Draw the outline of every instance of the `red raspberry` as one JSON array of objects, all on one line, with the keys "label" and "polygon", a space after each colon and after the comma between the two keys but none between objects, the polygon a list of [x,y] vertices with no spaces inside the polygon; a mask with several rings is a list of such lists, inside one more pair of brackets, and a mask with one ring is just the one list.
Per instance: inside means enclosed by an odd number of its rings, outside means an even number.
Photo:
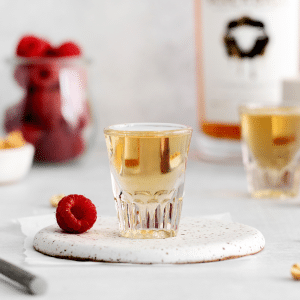
[{"label": "red raspberry", "polygon": [[47,64],[36,64],[32,66],[31,67],[29,73],[30,79],[30,83],[35,86],[39,87],[46,88],[52,87],[56,85],[58,86],[59,84],[59,71],[60,71],[59,67],[54,64],[49,64],[51,63]]},{"label": "red raspberry", "polygon": [[47,57],[58,57],[59,55],[58,48],[51,46],[49,46],[45,51],[44,56]]},{"label": "red raspberry", "polygon": [[95,205],[87,198],[81,195],[72,194],[67,196],[66,196],[59,201],[58,206],[56,212],[56,216],[57,222],[61,229],[67,232],[72,233],[82,233],[88,230],[93,226],[96,221],[97,217],[97,213]]},{"label": "red raspberry", "polygon": [[43,134],[43,130],[39,126],[27,124],[23,124],[23,125],[21,128],[22,133],[26,141],[34,145],[35,145],[40,138],[41,138]]},{"label": "red raspberry", "polygon": [[45,51],[50,47],[50,43],[46,40],[37,37],[32,35],[27,35],[29,36],[24,36],[19,42],[17,46],[16,53],[18,56],[27,57],[39,57],[43,56]]},{"label": "red raspberry", "polygon": [[72,155],[74,158],[77,157],[83,153],[86,149],[84,138],[83,138],[81,130],[76,130],[74,137],[73,145],[72,150]]},{"label": "red raspberry", "polygon": [[30,97],[32,107],[31,108],[35,116],[36,116],[38,125],[39,125],[48,130],[52,130],[54,128],[59,126],[59,123],[62,117],[63,118],[61,110],[61,95],[59,91],[53,90],[54,91],[48,90],[38,90],[31,94]]},{"label": "red raspberry", "polygon": [[19,130],[22,124],[22,119],[24,114],[24,110],[26,105],[26,98],[24,99],[18,103],[10,107],[5,111],[4,120],[4,127],[6,132],[14,131],[15,130]]},{"label": "red raspberry", "polygon": [[42,162],[66,162],[73,159],[73,143],[72,138],[68,132],[63,128],[61,129],[57,129],[53,130],[45,131],[42,137],[36,144],[35,161]]},{"label": "red raspberry", "polygon": [[79,46],[72,42],[66,42],[59,46],[57,50],[58,52],[58,56],[62,56],[60,57],[67,56],[80,56],[82,54]]},{"label": "red raspberry", "polygon": [[23,88],[27,88],[29,83],[30,66],[24,64],[20,64],[15,68],[14,73],[14,77],[17,83]]}]

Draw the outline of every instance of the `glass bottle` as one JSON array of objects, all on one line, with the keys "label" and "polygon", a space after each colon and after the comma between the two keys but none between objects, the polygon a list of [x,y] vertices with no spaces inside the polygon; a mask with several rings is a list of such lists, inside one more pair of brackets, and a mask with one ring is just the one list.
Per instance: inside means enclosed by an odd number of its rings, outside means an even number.
[{"label": "glass bottle", "polygon": [[197,138],[200,157],[207,160],[220,161],[241,160],[240,129],[238,107],[243,104],[251,102],[274,104],[281,102],[281,80],[286,77],[292,77],[297,75],[299,66],[298,24],[299,1],[295,0],[195,0],[195,21],[198,103],[198,115],[199,127]]}]

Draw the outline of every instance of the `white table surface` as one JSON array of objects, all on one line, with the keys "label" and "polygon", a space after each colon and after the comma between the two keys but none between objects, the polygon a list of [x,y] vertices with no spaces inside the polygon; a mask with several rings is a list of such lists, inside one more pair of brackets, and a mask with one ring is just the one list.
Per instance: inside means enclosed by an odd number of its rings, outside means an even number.
[{"label": "white table surface", "polygon": [[294,281],[290,274],[291,265],[300,261],[300,199],[278,200],[264,199],[266,200],[251,199],[247,193],[246,178],[242,165],[224,165],[201,162],[191,158],[188,162],[183,209],[183,216],[194,216],[209,215],[229,212],[234,221],[255,227],[263,234],[266,240],[265,249],[258,254],[241,258],[211,263],[179,265],[145,265],[94,263],[90,265],[84,265],[79,262],[74,266],[38,266],[26,264],[24,260],[23,248],[24,236],[18,223],[11,221],[19,218],[54,213],[55,209],[49,205],[49,198],[55,194],[82,194],[91,199],[97,207],[98,215],[115,216],[115,211],[110,179],[107,155],[104,150],[98,149],[79,162],[65,165],[34,165],[28,176],[20,182],[10,185],[0,186],[0,256],[46,279],[48,283],[48,292],[41,296],[31,296],[0,274],[0,299],[24,299],[32,297],[36,299],[133,299],[273,299],[300,299],[300,282]]}]

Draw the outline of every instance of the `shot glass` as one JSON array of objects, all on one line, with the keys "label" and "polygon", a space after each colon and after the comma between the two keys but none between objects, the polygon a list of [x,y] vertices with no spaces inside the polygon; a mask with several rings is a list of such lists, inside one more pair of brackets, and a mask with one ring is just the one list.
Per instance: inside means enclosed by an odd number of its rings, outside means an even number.
[{"label": "shot glass", "polygon": [[127,124],[114,125],[104,129],[105,136],[109,159],[113,192],[119,223],[120,233],[123,237],[145,239],[166,238],[176,236],[179,227],[184,191],[185,173],[192,131],[190,127],[182,125],[162,123],[129,123]]},{"label": "shot glass", "polygon": [[248,186],[249,191],[253,197],[262,198],[283,198],[294,197],[298,195],[300,183],[300,107],[247,105],[240,108],[240,115],[242,131],[242,149],[244,166],[247,174]]}]

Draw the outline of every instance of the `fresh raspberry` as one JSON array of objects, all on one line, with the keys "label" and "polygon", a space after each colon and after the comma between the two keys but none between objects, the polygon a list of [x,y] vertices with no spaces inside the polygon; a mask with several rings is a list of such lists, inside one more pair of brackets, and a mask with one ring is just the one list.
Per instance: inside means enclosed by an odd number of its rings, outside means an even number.
[{"label": "fresh raspberry", "polygon": [[22,133],[26,141],[34,145],[36,144],[39,139],[41,139],[41,138],[43,134],[43,130],[39,126],[27,124],[23,124],[21,128]]},{"label": "fresh raspberry", "polygon": [[82,130],[78,128],[74,128],[69,124],[62,118],[59,123],[59,125],[54,128],[44,130],[42,138],[35,144],[36,148],[35,155],[35,160],[41,162],[66,162],[74,159],[79,156],[84,152],[86,148]]},{"label": "fresh raspberry", "polygon": [[59,91],[55,90],[49,90],[38,90],[30,95],[30,101],[32,110],[32,114],[34,114],[37,124],[46,129],[51,130],[58,127],[60,122],[61,118],[63,118],[61,109],[61,95]]},{"label": "fresh raspberry", "polygon": [[72,233],[82,233],[88,230],[93,226],[96,221],[97,217],[97,213],[95,205],[87,198],[82,195],[72,194],[65,197],[59,201],[58,206],[56,210],[56,218],[57,222],[61,229],[67,232]]},{"label": "fresh raspberry", "polygon": [[25,98],[18,103],[10,107],[5,111],[4,120],[4,128],[6,132],[14,131],[15,130],[19,129],[22,125],[22,120],[26,103],[26,98]]},{"label": "fresh raspberry", "polygon": [[44,55],[46,57],[58,57],[59,55],[59,53],[58,48],[54,47],[55,46],[50,46],[45,50]]},{"label": "fresh raspberry", "polygon": [[74,158],[73,153],[73,145],[72,136],[70,136],[69,132],[65,130],[65,127],[60,129],[50,130],[44,131],[42,138],[34,145],[36,146],[35,153],[35,161],[42,162],[50,162],[54,163],[61,162],[66,162]]},{"label": "fresh raspberry", "polygon": [[26,35],[20,40],[17,46],[16,52],[17,56],[26,57],[39,57],[44,56],[44,52],[50,47],[50,43],[47,40],[39,38],[35,36],[31,35]]},{"label": "fresh raspberry", "polygon": [[25,89],[26,88],[28,87],[30,77],[29,76],[30,72],[30,68],[28,65],[22,64],[20,64],[15,68],[14,73],[14,77],[19,86]]},{"label": "fresh raspberry", "polygon": [[79,56],[82,54],[81,50],[79,46],[72,42],[66,42],[59,46],[57,50],[58,52],[58,56],[64,57],[65,56]]},{"label": "fresh raspberry", "polygon": [[74,138],[72,150],[72,155],[74,158],[77,157],[83,153],[86,149],[85,141],[84,140],[82,130],[78,130],[78,128],[75,133]]},{"label": "fresh raspberry", "polygon": [[59,84],[59,74],[60,68],[53,63],[49,63],[47,64],[36,64],[31,66],[29,74],[30,82],[33,86],[45,88],[49,88]]}]

